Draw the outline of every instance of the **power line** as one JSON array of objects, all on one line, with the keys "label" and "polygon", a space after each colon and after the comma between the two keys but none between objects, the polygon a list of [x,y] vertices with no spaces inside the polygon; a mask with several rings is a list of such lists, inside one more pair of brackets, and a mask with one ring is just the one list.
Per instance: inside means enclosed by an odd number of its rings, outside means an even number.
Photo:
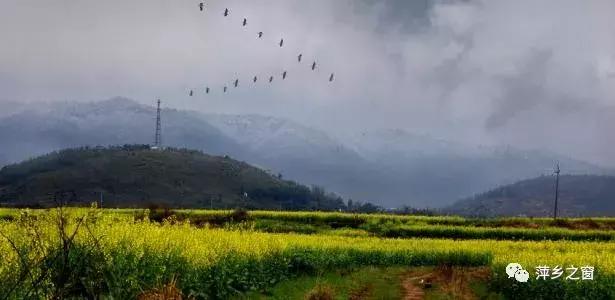
[{"label": "power line", "polygon": [[554,210],[553,215],[554,219],[557,219],[558,206],[559,190],[559,183],[560,171],[561,173],[559,162],[557,162],[556,168],[554,172],[555,176],[556,175],[555,194]]}]

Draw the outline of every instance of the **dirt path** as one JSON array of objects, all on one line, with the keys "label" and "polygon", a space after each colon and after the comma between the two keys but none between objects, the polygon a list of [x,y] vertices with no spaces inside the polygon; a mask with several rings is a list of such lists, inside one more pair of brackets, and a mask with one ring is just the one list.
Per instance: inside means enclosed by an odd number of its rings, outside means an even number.
[{"label": "dirt path", "polygon": [[351,291],[349,296],[349,300],[361,300],[366,299],[370,296],[372,291],[372,287],[370,285],[366,285],[361,287],[360,287]]},{"label": "dirt path", "polygon": [[402,276],[401,281],[404,292],[403,300],[420,300],[425,299],[425,291],[420,280],[426,280],[435,286],[432,288],[451,296],[457,299],[477,299],[469,284],[473,281],[488,281],[491,273],[489,267],[471,268],[439,267],[431,270],[420,269],[411,271]]},{"label": "dirt path", "polygon": [[419,283],[421,279],[424,279],[432,276],[431,272],[426,274],[409,274],[404,278],[402,280],[402,284],[405,294],[403,300],[423,300],[425,297],[425,293]]},{"label": "dirt path", "polygon": [[425,298],[425,294],[422,288],[418,287],[414,282],[413,278],[408,278],[403,280],[402,285],[405,291],[404,300],[422,300]]}]

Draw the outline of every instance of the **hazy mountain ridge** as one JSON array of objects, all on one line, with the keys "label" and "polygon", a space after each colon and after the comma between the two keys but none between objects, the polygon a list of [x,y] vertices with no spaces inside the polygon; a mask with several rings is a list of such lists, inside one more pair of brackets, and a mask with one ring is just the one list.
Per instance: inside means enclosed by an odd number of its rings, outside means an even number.
[{"label": "hazy mountain ridge", "polygon": [[267,159],[279,159],[280,155],[301,158],[319,159],[320,161],[339,162],[338,160],[344,158],[360,159],[359,155],[351,150],[341,143],[322,131],[302,125],[292,121],[267,116],[255,115],[234,115],[208,114],[203,116],[205,120],[245,147],[260,153]]},{"label": "hazy mountain ridge", "polygon": [[[579,174],[601,174],[607,171],[590,164],[539,151],[523,151],[509,147],[478,147],[463,145],[397,129],[363,132],[344,138],[334,137],[326,132],[279,118],[256,115],[223,115],[164,109],[163,114],[163,143],[168,146],[198,149],[214,155],[229,155],[303,183],[320,185],[343,196],[358,200],[367,201],[389,207],[407,205],[416,207],[441,206],[470,195],[519,180],[550,173],[556,160],[560,160],[564,169]],[[154,138],[155,108],[124,98],[115,98],[109,100],[90,103],[65,103],[25,110],[4,118],[0,118],[0,137],[4,142],[0,147],[0,162],[16,162],[37,155],[64,148],[88,145],[149,144]]]},{"label": "hazy mountain ridge", "polygon": [[[528,165],[532,165],[536,176],[542,174],[547,174],[552,171],[557,161],[564,162],[569,173],[582,173],[589,172],[608,173],[607,168],[601,168],[595,165],[551,152],[538,150],[525,150],[516,148],[509,145],[490,146],[480,145],[467,145],[436,138],[422,134],[417,134],[400,129],[383,129],[372,131],[368,131],[355,135],[352,143],[353,149],[362,156],[372,161],[377,161],[381,163],[398,165],[404,158],[406,161],[451,158],[470,160],[481,159],[497,161],[502,160],[529,161]],[[501,170],[506,173],[511,170]]]},{"label": "hazy mountain ridge", "polygon": [[350,135],[347,139],[347,143],[351,145],[355,151],[361,154],[362,156],[371,160],[378,160],[392,156],[400,158],[421,158],[430,156],[445,155],[468,155],[470,150],[468,147],[448,141],[431,137],[427,135],[412,133],[402,129],[380,129],[378,130],[367,130]]},{"label": "hazy mountain ridge", "polygon": [[[152,144],[154,137],[155,109],[124,98],[114,98],[106,101],[87,103],[64,103],[49,107],[42,106],[16,113],[8,117],[0,119],[0,136],[4,142],[0,147],[0,152],[5,154],[10,162],[16,162],[34,156],[65,148],[84,146],[133,144]],[[243,152],[241,147],[214,127],[193,114],[165,108],[164,117],[163,139],[166,144],[171,146],[200,149],[216,155],[223,154],[239,155]]]}]

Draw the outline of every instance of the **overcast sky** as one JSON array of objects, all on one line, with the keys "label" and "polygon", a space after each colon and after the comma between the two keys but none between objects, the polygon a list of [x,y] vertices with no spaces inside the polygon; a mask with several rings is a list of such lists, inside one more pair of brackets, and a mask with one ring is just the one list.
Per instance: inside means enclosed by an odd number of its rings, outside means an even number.
[{"label": "overcast sky", "polygon": [[[198,11],[198,1],[127,0],[0,0],[0,110],[9,109],[8,103],[65,100],[92,101],[122,95],[147,104],[161,96],[166,106],[212,112],[265,114],[289,118],[310,125],[333,131],[394,127],[477,144],[511,144],[518,147],[547,149],[593,162],[615,165],[615,12],[615,0],[471,0],[467,1],[405,0],[230,0],[206,1],[206,12]],[[222,95],[222,86],[231,84],[235,78],[240,78],[240,87]],[[283,70],[288,70],[288,80],[281,82],[279,77]],[[271,74],[276,78],[271,85],[264,82]],[[309,70],[314,59],[318,64],[316,72]],[[276,46],[281,37],[286,41],[283,48]],[[211,95],[203,95],[206,85],[212,89]],[[333,71],[336,79],[332,84],[327,81]],[[223,10],[230,8],[230,16],[224,19]],[[248,18],[248,27],[240,26],[244,17]],[[187,97],[190,89],[195,89],[196,97]],[[303,53],[303,61],[300,65],[295,58]],[[255,75],[260,79],[256,85],[250,81]],[[259,31],[264,33],[263,39],[256,39]]]}]

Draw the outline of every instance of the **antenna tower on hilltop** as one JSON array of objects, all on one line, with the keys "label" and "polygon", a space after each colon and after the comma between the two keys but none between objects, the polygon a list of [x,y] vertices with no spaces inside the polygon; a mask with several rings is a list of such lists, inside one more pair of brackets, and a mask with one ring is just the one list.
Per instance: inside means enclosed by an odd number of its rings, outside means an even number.
[{"label": "antenna tower on hilltop", "polygon": [[156,121],[155,140],[152,149],[160,149],[162,145],[161,134],[161,103],[160,99],[158,99],[157,104],[157,116]]}]

